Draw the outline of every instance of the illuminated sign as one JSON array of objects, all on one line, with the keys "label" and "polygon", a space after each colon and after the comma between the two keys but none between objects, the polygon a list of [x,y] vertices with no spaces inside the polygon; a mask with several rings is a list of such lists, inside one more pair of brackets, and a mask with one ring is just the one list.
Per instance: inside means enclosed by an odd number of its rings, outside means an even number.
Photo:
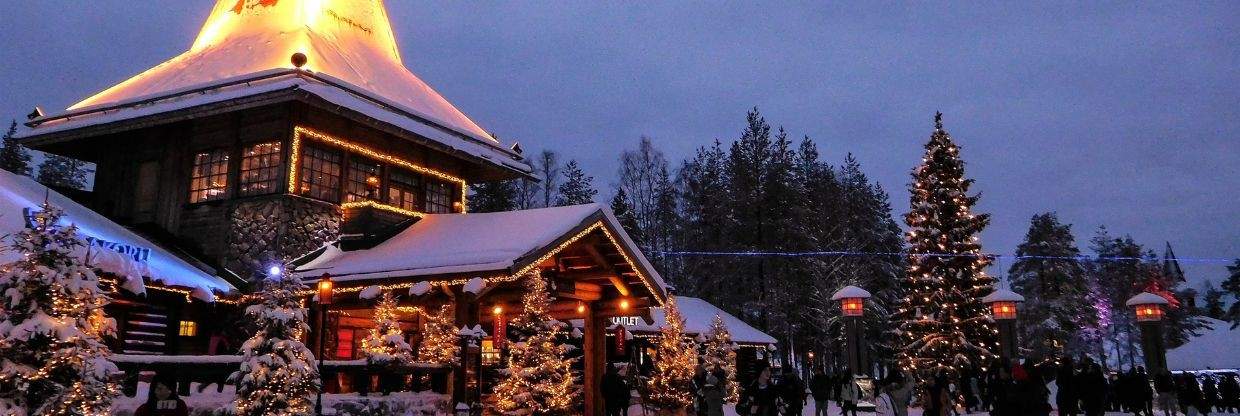
[{"label": "illuminated sign", "polygon": [[633,316],[627,316],[623,317],[612,317],[611,321],[613,325],[634,326],[638,325],[639,317]]},{"label": "illuminated sign", "polygon": [[[135,261],[144,263],[149,260],[151,249],[146,247],[141,247],[123,243],[116,242],[89,235],[84,235],[83,239],[87,246],[100,248],[116,252],[131,258]],[[24,208],[23,213],[25,220],[26,228],[35,228],[35,215],[38,211],[32,208]]]}]

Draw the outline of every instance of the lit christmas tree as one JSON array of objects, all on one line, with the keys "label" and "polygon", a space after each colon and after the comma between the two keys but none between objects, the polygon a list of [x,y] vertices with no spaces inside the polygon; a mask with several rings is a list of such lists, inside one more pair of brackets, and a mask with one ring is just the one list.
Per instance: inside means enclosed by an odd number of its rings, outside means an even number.
[{"label": "lit christmas tree", "polygon": [[580,392],[571,370],[572,360],[564,357],[569,347],[560,343],[564,338],[564,323],[552,319],[547,312],[551,299],[544,279],[536,273],[526,279],[527,290],[522,299],[522,310],[511,322],[517,341],[511,344],[506,376],[497,384],[487,406],[493,412],[505,415],[572,415],[579,414],[577,398]]},{"label": "lit christmas tree", "polygon": [[708,370],[712,370],[717,367],[722,368],[726,374],[726,380],[720,380],[725,383],[726,401],[734,404],[739,398],[740,387],[736,380],[736,349],[729,331],[721,317],[716,315],[713,319],[708,335],[704,344],[704,352],[703,359]]},{"label": "lit christmas tree", "polygon": [[649,391],[649,401],[651,405],[666,412],[679,412],[692,404],[694,398],[692,380],[697,362],[697,349],[693,341],[684,336],[685,321],[676,305],[674,296],[669,296],[664,306],[665,320],[656,350],[655,369],[647,384]]},{"label": "lit christmas tree", "polygon": [[993,351],[997,348],[997,332],[982,298],[992,291],[994,280],[983,272],[992,260],[982,254],[976,235],[989,223],[988,214],[972,214],[971,209],[979,197],[967,195],[973,180],[965,178],[963,161],[959,158],[958,149],[942,126],[940,114],[936,114],[935,129],[926,146],[922,164],[914,169],[911,193],[911,211],[904,217],[908,226],[909,264],[896,317],[899,324],[898,334],[902,337],[897,357],[903,368],[923,374],[937,368],[956,369],[969,363],[984,364],[994,357]]},{"label": "lit christmas tree", "polygon": [[405,339],[396,316],[398,306],[395,296],[389,291],[384,291],[373,312],[373,319],[376,326],[370,330],[367,337],[362,340],[361,348],[370,364],[390,364],[401,365],[411,363],[413,360],[411,347]]},{"label": "lit christmas tree", "polygon": [[257,333],[242,345],[243,359],[239,370],[229,378],[237,385],[232,410],[234,414],[246,416],[270,415],[291,416],[313,414],[313,397],[320,387],[319,377],[312,353],[301,341],[309,329],[306,319],[307,311],[302,305],[298,293],[307,290],[302,283],[285,272],[278,280],[268,281],[261,295],[260,303],[247,307],[246,312],[257,321]]},{"label": "lit christmas tree", "polygon": [[102,312],[109,299],[99,287],[97,275],[74,253],[84,245],[76,236],[76,226],[62,227],[57,224],[62,214],[61,210],[44,202],[41,210],[33,215],[31,228],[22,231],[13,238],[12,250],[22,255],[21,260],[0,266],[0,415],[106,415],[111,413],[111,404],[118,391],[117,386],[109,380],[119,370],[109,359],[110,352],[100,337],[112,331],[116,324]]},{"label": "lit christmas tree", "polygon": [[419,346],[418,357],[420,362],[439,364],[456,364],[459,360],[459,337],[458,332],[453,323],[453,310],[450,305],[446,304],[441,306],[438,314],[433,315],[428,313],[423,313],[426,319],[423,330],[423,337]]}]

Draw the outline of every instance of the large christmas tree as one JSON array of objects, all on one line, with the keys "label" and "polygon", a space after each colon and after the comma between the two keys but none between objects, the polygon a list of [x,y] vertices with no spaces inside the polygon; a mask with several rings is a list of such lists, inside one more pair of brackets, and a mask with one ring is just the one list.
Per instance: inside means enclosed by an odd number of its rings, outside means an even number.
[{"label": "large christmas tree", "polygon": [[320,387],[319,376],[312,352],[300,341],[309,329],[306,319],[307,311],[301,304],[299,293],[307,289],[302,283],[285,272],[278,280],[269,281],[261,293],[260,303],[248,307],[246,312],[256,320],[257,332],[241,346],[243,359],[239,370],[229,378],[237,385],[232,410],[234,414],[246,416],[272,415],[285,416],[309,415],[313,413],[313,398]]},{"label": "large christmas tree", "polygon": [[551,416],[580,414],[577,408],[579,391],[571,370],[572,360],[564,357],[569,347],[562,343],[565,339],[564,324],[551,318],[548,312],[551,300],[545,279],[535,273],[526,278],[526,291],[522,299],[522,309],[512,322],[511,334],[517,337],[517,342],[511,343],[506,376],[496,385],[487,407],[493,412],[504,415],[544,415]]},{"label": "large christmas tree", "polygon": [[665,319],[656,348],[655,369],[647,383],[650,405],[665,411],[676,412],[687,407],[693,403],[694,395],[692,380],[697,362],[697,349],[693,341],[684,336],[685,320],[677,308],[674,296],[669,296],[664,306]]},{"label": "large christmas tree", "polygon": [[110,352],[100,337],[114,329],[114,322],[103,314],[103,307],[110,301],[99,287],[97,275],[74,253],[84,245],[77,237],[75,226],[62,227],[57,224],[62,214],[61,210],[45,203],[40,211],[33,215],[32,226],[13,237],[12,249],[23,256],[18,261],[0,266],[0,415],[105,415],[111,413],[111,403],[118,390],[110,378],[119,371],[109,359]]},{"label": "large christmas tree", "polygon": [[441,306],[438,314],[424,313],[425,323],[423,328],[422,339],[419,345],[418,358],[420,362],[439,364],[456,364],[459,360],[459,337],[458,332],[453,323],[453,309],[448,303]]},{"label": "large christmas tree", "polygon": [[736,346],[733,341],[730,332],[720,316],[716,315],[712,321],[709,332],[704,343],[704,349],[703,360],[708,370],[712,371],[716,368],[722,369],[725,373],[725,379],[719,382],[724,383],[726,396],[725,401],[735,403],[739,398],[740,389],[736,379]]},{"label": "large christmas tree", "polygon": [[384,291],[373,312],[373,320],[376,326],[370,330],[367,337],[362,340],[362,350],[371,364],[390,364],[399,365],[412,363],[413,359],[411,347],[405,339],[396,315],[397,311],[397,301],[391,291]]},{"label": "large christmas tree", "polygon": [[973,180],[966,178],[958,147],[943,128],[940,114],[936,114],[935,129],[926,145],[922,164],[912,171],[911,210],[906,216],[909,263],[897,314],[902,346],[896,356],[904,369],[921,373],[939,368],[956,369],[971,363],[982,365],[994,356],[992,352],[997,346],[995,329],[982,298],[992,291],[994,280],[983,272],[992,260],[982,254],[977,236],[988,223],[989,215],[972,213],[971,208],[979,198],[968,193]]}]

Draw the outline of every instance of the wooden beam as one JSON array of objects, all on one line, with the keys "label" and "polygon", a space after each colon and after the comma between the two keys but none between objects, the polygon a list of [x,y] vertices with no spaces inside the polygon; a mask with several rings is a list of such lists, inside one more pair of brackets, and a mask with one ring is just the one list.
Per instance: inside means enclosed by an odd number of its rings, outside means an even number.
[{"label": "wooden beam", "polygon": [[609,279],[617,290],[622,296],[631,296],[631,292],[626,282],[620,276],[616,274],[615,268],[600,252],[593,244],[588,243],[583,245],[584,249],[590,254],[601,267],[610,274]]},{"label": "wooden beam", "polygon": [[583,364],[584,374],[583,387],[585,399],[584,416],[604,416],[604,404],[600,386],[601,380],[606,364],[606,330],[607,322],[605,318],[594,313],[594,305],[589,305],[586,309],[584,320],[584,334],[583,347],[584,351]]}]

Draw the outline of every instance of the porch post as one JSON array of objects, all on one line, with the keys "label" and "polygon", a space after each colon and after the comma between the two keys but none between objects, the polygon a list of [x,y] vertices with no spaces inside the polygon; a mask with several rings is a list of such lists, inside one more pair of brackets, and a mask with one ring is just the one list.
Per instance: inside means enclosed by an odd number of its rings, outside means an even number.
[{"label": "porch post", "polygon": [[[462,341],[461,344],[459,365],[453,368],[450,380],[452,403],[467,403],[469,394],[467,387],[468,359],[469,349],[466,341]],[[455,328],[466,326],[471,327],[478,323],[478,318],[475,298],[465,293],[454,291],[454,297],[449,301],[454,302]]]},{"label": "porch post", "polygon": [[591,304],[586,307],[584,319],[585,332],[583,345],[584,349],[584,379],[583,383],[585,407],[584,416],[604,416],[604,405],[600,389],[601,378],[605,371],[606,359],[606,317],[598,316],[595,304]]}]

